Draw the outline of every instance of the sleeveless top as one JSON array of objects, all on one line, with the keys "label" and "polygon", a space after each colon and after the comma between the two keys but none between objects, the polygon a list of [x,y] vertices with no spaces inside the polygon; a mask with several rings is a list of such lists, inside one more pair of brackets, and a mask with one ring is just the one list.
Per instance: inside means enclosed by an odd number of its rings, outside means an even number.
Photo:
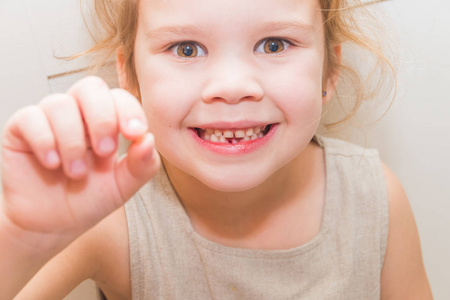
[{"label": "sleeveless top", "polygon": [[306,244],[287,250],[259,250],[228,247],[208,240],[195,231],[166,174],[163,169],[130,200],[125,206],[128,221],[132,294],[132,300],[165,299],[259,299],[315,299],[366,299],[380,299],[380,280],[387,240],[388,226],[388,202],[384,176],[377,150],[367,149],[331,138],[314,137],[324,150],[326,165],[326,192],[322,223],[319,234]]}]

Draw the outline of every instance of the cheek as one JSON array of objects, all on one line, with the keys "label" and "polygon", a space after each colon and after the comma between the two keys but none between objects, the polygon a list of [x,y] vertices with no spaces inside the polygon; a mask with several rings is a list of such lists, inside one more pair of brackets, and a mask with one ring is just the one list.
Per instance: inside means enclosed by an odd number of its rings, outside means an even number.
[{"label": "cheek", "polygon": [[322,108],[322,95],[321,87],[322,67],[318,60],[316,63],[294,64],[287,66],[283,72],[279,72],[273,76],[267,83],[266,94],[274,101],[277,106],[285,115],[289,123],[294,122],[303,126],[308,126],[320,119]]},{"label": "cheek", "polygon": [[141,94],[143,106],[147,116],[149,124],[151,130],[159,128],[180,128],[182,122],[190,110],[194,103],[193,99],[197,99],[195,87],[192,84],[192,79],[190,79],[179,72],[170,71],[167,66],[159,68],[157,62],[153,63],[149,62],[148,65],[151,66],[140,72],[139,82],[146,82],[146,84],[141,84]]}]

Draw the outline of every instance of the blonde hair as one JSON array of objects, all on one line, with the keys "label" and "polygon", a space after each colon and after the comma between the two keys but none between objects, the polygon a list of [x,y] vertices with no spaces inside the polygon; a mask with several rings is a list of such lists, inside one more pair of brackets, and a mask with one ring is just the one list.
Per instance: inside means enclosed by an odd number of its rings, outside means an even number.
[{"label": "blonde hair", "polygon": [[[366,7],[386,0],[377,0],[366,2],[358,0],[318,0],[322,11],[325,42],[326,60],[325,65],[326,77],[340,74],[339,81],[349,83],[344,92],[337,89],[335,98],[338,102],[342,112],[339,118],[328,123],[325,127],[333,127],[351,119],[359,109],[365,100],[372,99],[384,89],[388,95],[392,89],[396,90],[396,82],[395,69],[387,57],[380,38],[373,32],[383,32],[378,28],[380,23],[376,16],[372,15]],[[95,55],[93,69],[98,70],[119,48],[124,60],[123,71],[127,79],[126,88],[140,99],[139,84],[136,74],[133,54],[137,28],[139,0],[90,0],[92,4],[90,11],[92,18],[99,21],[94,27],[88,26],[89,31],[95,42],[92,48],[71,58],[87,55]],[[334,51],[335,46],[347,44],[355,46],[364,52],[371,54],[375,63],[365,76],[359,72]],[[389,77],[386,72],[394,76]],[[333,109],[337,106],[332,103]]]}]

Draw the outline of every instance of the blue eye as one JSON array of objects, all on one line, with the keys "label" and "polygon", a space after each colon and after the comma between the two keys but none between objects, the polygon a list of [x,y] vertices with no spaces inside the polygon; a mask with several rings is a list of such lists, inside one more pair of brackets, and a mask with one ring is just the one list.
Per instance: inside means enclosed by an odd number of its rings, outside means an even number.
[{"label": "blue eye", "polygon": [[184,58],[192,58],[206,55],[206,53],[197,43],[193,42],[183,42],[173,46],[171,49],[173,53],[177,56]]},{"label": "blue eye", "polygon": [[276,38],[268,38],[259,43],[255,50],[256,54],[257,53],[276,54],[282,52],[290,46],[290,43],[282,39]]}]

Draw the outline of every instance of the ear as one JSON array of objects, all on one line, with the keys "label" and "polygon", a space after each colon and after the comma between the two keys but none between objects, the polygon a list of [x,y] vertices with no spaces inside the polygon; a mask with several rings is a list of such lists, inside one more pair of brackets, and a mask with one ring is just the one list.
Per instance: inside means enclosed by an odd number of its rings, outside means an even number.
[{"label": "ear", "polygon": [[[328,66],[324,72],[324,76],[322,84],[323,91],[326,91],[326,96],[325,94],[322,98],[322,103],[325,104],[332,99],[333,96],[336,90],[337,85],[340,74],[340,69],[336,68],[332,70],[328,70]],[[338,45],[333,48],[334,54],[337,59],[337,60],[340,64],[342,57],[342,45]]]},{"label": "ear", "polygon": [[125,57],[123,51],[123,50],[120,46],[116,51],[116,68],[118,76],[119,84],[122,89],[128,89],[128,81],[126,73],[124,68],[125,66]]}]

